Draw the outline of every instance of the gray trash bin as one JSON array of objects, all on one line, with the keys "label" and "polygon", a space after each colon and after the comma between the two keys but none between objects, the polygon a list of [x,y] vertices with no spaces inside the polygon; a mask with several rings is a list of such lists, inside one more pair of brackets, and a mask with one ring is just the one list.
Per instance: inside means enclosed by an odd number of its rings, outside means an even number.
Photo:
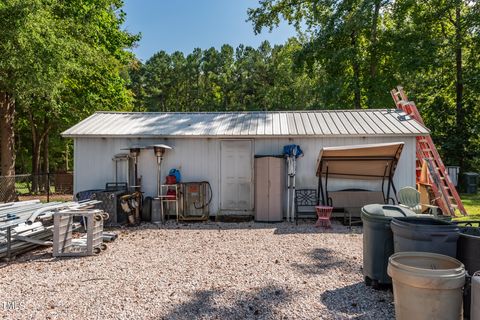
[{"label": "gray trash bin", "polygon": [[459,227],[448,222],[433,218],[413,217],[400,217],[392,219],[391,226],[394,237],[394,247],[395,253],[400,252],[427,252],[447,255],[456,259],[457,246],[457,242],[459,235]]},{"label": "gray trash bin", "polygon": [[390,227],[390,223],[393,217],[399,217],[416,216],[415,212],[403,207],[390,205],[372,204],[363,207],[361,211],[361,215],[363,223],[363,272],[366,285],[371,285],[375,288],[380,284],[391,284],[391,279],[387,273],[388,259],[394,252],[393,239],[393,235]]}]

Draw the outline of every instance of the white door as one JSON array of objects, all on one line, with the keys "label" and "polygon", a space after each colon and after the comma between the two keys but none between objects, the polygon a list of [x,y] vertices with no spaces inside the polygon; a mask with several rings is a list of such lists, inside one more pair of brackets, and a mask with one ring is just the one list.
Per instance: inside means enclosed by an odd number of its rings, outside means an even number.
[{"label": "white door", "polygon": [[252,167],[253,163],[252,144],[252,140],[223,140],[221,143],[221,188],[220,192],[221,206],[221,210],[242,211],[253,211],[253,190]]}]

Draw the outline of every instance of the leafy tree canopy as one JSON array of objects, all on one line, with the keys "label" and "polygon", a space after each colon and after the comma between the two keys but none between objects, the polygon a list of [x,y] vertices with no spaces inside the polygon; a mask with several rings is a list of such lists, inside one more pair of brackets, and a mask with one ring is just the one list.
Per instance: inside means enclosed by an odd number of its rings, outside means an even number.
[{"label": "leafy tree canopy", "polygon": [[10,96],[14,97],[16,110],[19,120],[15,123],[21,140],[32,144],[32,170],[38,173],[41,146],[49,134],[58,135],[60,131],[71,125],[95,110],[130,110],[133,97],[127,87],[127,68],[134,55],[125,50],[132,47],[139,37],[122,30],[125,14],[121,11],[122,1],[114,0],[75,0],[67,1],[45,0],[5,0],[0,3],[0,31],[2,38],[0,45],[0,92],[8,92]]}]

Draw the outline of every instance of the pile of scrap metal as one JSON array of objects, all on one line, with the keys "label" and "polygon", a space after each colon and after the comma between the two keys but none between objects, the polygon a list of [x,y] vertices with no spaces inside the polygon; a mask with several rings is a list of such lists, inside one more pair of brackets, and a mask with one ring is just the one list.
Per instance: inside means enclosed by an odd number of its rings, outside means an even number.
[{"label": "pile of scrap metal", "polygon": [[94,207],[100,201],[94,200],[79,202],[59,202],[41,203],[37,200],[25,201],[0,204],[0,259],[5,258],[9,259],[15,256],[41,246],[48,246],[52,245],[53,233],[53,217],[55,213],[64,210],[70,210],[89,209]]},{"label": "pile of scrap metal", "polygon": [[121,182],[107,182],[105,188],[106,189],[98,189],[86,190],[78,192],[75,197],[78,201],[93,200],[98,200],[98,204],[94,207],[108,213],[108,219],[105,220],[105,226],[112,227],[117,227],[125,225],[137,225],[140,221],[140,213],[142,209],[143,197],[142,193],[139,191],[133,191],[129,188],[127,183]]},{"label": "pile of scrap metal", "polygon": [[142,201],[142,194],[140,191],[136,191],[130,194],[126,194],[120,197],[120,201],[121,207],[126,214],[130,225],[134,225],[140,223],[141,216],[140,215]]}]

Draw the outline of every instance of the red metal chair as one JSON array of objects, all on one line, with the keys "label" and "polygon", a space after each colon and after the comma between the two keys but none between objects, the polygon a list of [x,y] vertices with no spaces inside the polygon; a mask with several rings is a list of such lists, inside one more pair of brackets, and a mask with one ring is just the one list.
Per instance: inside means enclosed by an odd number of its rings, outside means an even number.
[{"label": "red metal chair", "polygon": [[333,208],[334,207],[328,206],[315,206],[318,219],[314,227],[318,227],[331,228],[331,224],[330,220]]}]

